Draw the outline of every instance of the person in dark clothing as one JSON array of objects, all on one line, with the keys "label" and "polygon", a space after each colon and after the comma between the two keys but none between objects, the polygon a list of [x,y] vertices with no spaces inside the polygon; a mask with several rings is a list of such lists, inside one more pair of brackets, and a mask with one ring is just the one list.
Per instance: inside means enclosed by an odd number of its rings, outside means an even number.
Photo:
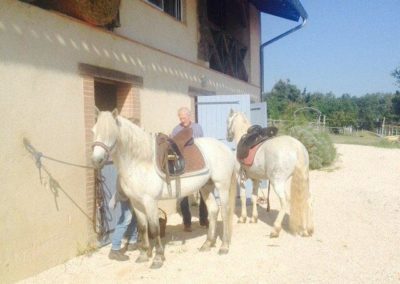
[{"label": "person in dark clothing", "polygon": [[[200,125],[196,123],[191,121],[191,113],[189,109],[185,107],[181,107],[178,111],[178,115],[180,122],[173,130],[171,136],[173,137],[179,133],[182,130],[186,128],[192,128],[193,132],[193,138],[203,137],[203,131]],[[191,214],[189,205],[189,201],[188,197],[185,197],[180,201],[180,205],[183,218],[184,227],[184,231],[188,232],[192,232],[191,223]],[[199,217],[200,221],[200,225],[204,227],[208,227],[208,213],[207,208],[203,199],[200,194]]]}]

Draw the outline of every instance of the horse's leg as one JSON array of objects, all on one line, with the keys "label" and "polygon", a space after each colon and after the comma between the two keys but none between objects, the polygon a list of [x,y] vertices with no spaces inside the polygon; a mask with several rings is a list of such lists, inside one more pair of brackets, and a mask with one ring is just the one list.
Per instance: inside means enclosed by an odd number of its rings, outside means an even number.
[{"label": "horse's leg", "polygon": [[277,182],[272,182],[271,180],[273,188],[275,192],[279,198],[281,207],[277,217],[274,223],[273,229],[270,235],[271,238],[275,238],[278,237],[281,230],[282,222],[287,209],[287,203],[285,193],[285,182],[281,181]]},{"label": "horse's leg", "polygon": [[252,216],[250,220],[250,223],[257,223],[258,219],[258,210],[257,206],[258,192],[260,184],[260,181],[258,180],[252,179],[252,185],[253,189],[252,196]]},{"label": "horse's leg", "polygon": [[209,224],[207,238],[203,245],[201,246],[200,251],[209,251],[211,247],[215,245],[216,239],[216,230],[217,218],[219,210],[215,197],[212,193],[211,195],[211,191],[214,187],[214,184],[207,184],[207,185],[203,187],[200,191],[201,194],[206,204],[208,212]]},{"label": "horse's leg", "polygon": [[219,191],[221,207],[221,212],[223,224],[223,230],[222,243],[218,253],[221,254],[227,254],[229,250],[230,240],[231,242],[232,228],[232,219],[235,202],[236,188],[237,186],[235,178],[233,174],[230,179],[224,182],[216,182],[216,189]]},{"label": "horse's leg", "polygon": [[[223,223],[223,230],[222,243],[218,253],[221,254],[227,254],[229,250],[229,245],[230,241],[229,236],[229,231],[230,229],[228,220],[229,212],[229,191],[224,191],[220,190],[221,210],[221,215]],[[228,187],[229,189],[229,184]]]},{"label": "horse's leg", "polygon": [[149,243],[148,235],[147,230],[148,232],[148,224],[146,216],[144,213],[136,209],[134,209],[137,221],[138,236],[140,241],[139,244],[139,248],[140,254],[138,258],[136,260],[137,263],[147,262],[151,256],[151,251]]},{"label": "horse's leg", "polygon": [[245,187],[241,185],[240,187],[240,191],[241,207],[241,215],[238,220],[238,223],[246,223],[247,218],[247,214],[246,197],[246,189]]},{"label": "horse's leg", "polygon": [[149,227],[149,231],[151,235],[154,239],[155,245],[155,256],[152,263],[151,268],[160,268],[163,264],[164,259],[165,261],[164,250],[160,237],[159,216],[157,202],[154,200],[146,202],[145,207],[148,223]]}]

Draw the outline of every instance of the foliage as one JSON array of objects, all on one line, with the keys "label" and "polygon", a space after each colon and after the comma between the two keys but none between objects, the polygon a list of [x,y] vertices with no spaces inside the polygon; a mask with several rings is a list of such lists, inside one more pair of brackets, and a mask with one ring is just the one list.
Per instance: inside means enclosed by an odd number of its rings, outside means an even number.
[{"label": "foliage", "polygon": [[330,137],[327,133],[318,131],[313,128],[307,127],[297,126],[293,126],[289,131],[289,135],[293,136],[304,144],[308,151],[310,160],[310,169],[319,169],[328,166],[332,164],[336,157],[336,150]]},{"label": "foliage", "polygon": [[[387,93],[377,93],[369,94],[359,97],[352,96],[345,94],[339,97],[332,93],[325,94],[318,92],[311,93],[304,90],[302,91],[288,80],[284,81],[280,80],[274,86],[270,92],[264,94],[264,98],[267,102],[268,108],[268,115],[270,119],[278,119],[291,121],[296,120],[293,124],[298,124],[305,121],[312,122],[320,121],[325,117],[326,126],[331,127],[349,127],[373,130],[377,127],[380,127],[384,118],[387,124],[396,124],[400,122],[400,91],[395,94]],[[321,118],[317,112],[310,111],[295,112],[303,108],[311,110],[316,109],[323,113]],[[398,68],[396,73],[392,74],[397,78],[400,87],[400,68]]]},{"label": "foliage", "polygon": [[400,87],[400,67],[399,67],[395,69],[391,74],[396,80],[397,85]]}]

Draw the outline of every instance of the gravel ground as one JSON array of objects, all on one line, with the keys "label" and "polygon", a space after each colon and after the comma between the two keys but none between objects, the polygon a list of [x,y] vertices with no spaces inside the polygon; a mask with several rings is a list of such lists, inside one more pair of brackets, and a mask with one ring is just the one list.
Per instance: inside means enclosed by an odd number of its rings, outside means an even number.
[{"label": "gravel ground", "polygon": [[279,203],[275,195],[271,193],[271,212],[267,213],[264,208],[259,207],[260,220],[257,224],[237,224],[237,215],[234,216],[234,228],[231,247],[228,255],[220,256],[217,253],[220,243],[218,238],[217,246],[209,252],[199,252],[198,249],[205,240],[206,230],[199,227],[195,221],[193,233],[182,233],[181,217],[176,213],[168,217],[165,252],[166,260],[163,267],[157,270],[149,269],[150,263],[138,264],[134,262],[138,255],[137,251],[129,252],[130,260],[125,262],[110,261],[107,256],[110,247],[106,246],[92,254],[75,258],[62,265],[53,268],[19,283],[212,283],[400,283],[400,150],[350,145],[336,145],[339,155],[338,160],[332,168],[321,171],[312,171],[310,177],[311,187],[315,201],[314,211],[315,225],[315,234],[309,238],[295,237],[288,232],[287,217],[285,217],[283,229],[279,238],[270,240],[269,235],[274,220],[278,212]]}]

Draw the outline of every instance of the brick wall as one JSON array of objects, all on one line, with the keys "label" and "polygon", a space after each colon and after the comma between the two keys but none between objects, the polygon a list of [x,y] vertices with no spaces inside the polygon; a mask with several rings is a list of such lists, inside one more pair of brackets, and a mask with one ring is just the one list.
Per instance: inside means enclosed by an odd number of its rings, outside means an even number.
[{"label": "brick wall", "polygon": [[[141,81],[136,84],[130,83],[123,83],[116,81],[114,81],[117,87],[117,107],[121,115],[140,125],[140,95]],[[85,130],[85,147],[87,164],[91,164],[91,159],[93,135],[91,130],[95,122],[95,113],[94,109],[95,103],[95,77],[88,75],[83,75],[84,116]],[[87,213],[90,217],[95,215],[93,213],[96,207],[95,198],[95,171],[92,169],[86,169],[86,195]],[[88,221],[89,230],[89,242],[94,245],[97,243],[97,237],[96,233],[93,229],[95,220]]]},{"label": "brick wall", "polygon": [[[94,108],[95,104],[94,97],[94,78],[89,76],[83,76],[83,86],[84,108],[85,137],[85,142],[86,164],[91,165],[91,147],[93,140],[93,135],[91,130],[94,124],[95,120],[94,114],[95,116]],[[86,169],[86,196],[87,212],[88,216],[92,216],[95,208],[95,171],[92,169]],[[92,230],[93,226],[93,219],[92,222],[88,221],[89,233],[89,243],[95,244],[97,237],[96,233]]]}]

